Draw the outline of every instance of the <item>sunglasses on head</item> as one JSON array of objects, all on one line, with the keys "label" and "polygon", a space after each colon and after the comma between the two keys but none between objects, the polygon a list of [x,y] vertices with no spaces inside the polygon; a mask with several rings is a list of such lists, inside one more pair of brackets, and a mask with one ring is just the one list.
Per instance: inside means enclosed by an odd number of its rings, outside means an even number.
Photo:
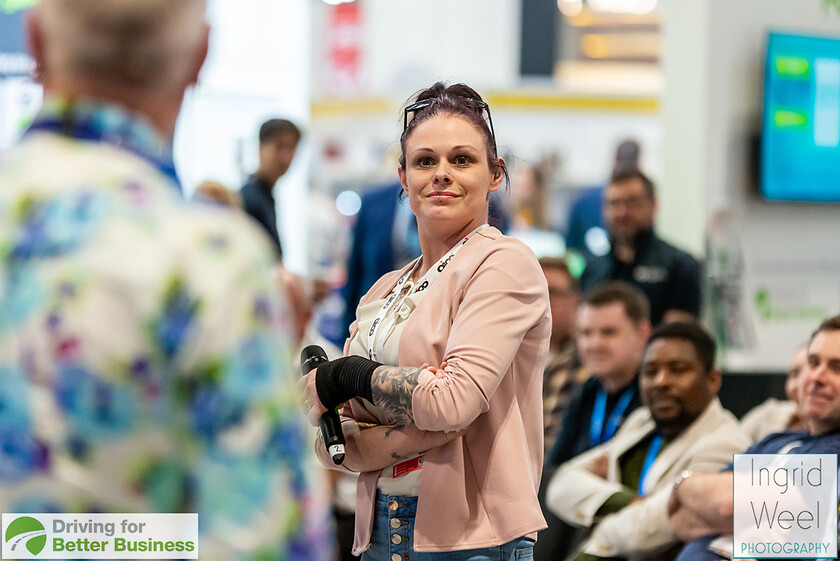
[{"label": "sunglasses on head", "polygon": [[[486,112],[489,125],[494,156],[497,156],[497,151],[494,128],[490,111],[489,106],[486,102],[482,101],[468,99],[468,101],[474,104],[482,111]],[[434,99],[425,99],[409,105],[404,109],[404,122],[403,133],[407,129],[409,118],[409,113],[415,113],[432,105]]]}]

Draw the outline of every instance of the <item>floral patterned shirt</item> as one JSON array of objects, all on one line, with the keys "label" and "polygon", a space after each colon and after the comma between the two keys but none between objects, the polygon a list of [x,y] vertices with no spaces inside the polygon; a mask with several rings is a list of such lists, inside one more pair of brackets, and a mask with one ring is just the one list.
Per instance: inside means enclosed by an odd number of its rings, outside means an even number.
[{"label": "floral patterned shirt", "polygon": [[174,179],[170,149],[145,122],[112,106],[49,99],[18,147],[5,154],[0,171],[0,503],[3,512],[198,512],[200,559],[265,559],[306,560],[331,558],[329,526],[313,490],[311,459],[293,363],[290,318],[280,313],[281,296],[271,272],[273,261],[270,245],[243,213],[184,201]]}]

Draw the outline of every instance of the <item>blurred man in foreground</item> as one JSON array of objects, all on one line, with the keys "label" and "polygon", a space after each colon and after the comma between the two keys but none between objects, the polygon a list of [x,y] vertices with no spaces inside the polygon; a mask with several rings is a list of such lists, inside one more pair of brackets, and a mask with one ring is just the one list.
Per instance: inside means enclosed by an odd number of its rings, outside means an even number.
[{"label": "blurred man in foreground", "polygon": [[131,513],[198,512],[201,559],[323,559],[314,548],[326,543],[329,526],[317,528],[309,504],[312,500],[291,354],[288,316],[278,306],[271,268],[274,261],[269,243],[242,214],[183,201],[172,164],[171,139],[184,92],[196,79],[208,49],[203,0],[42,0],[29,14],[30,45],[45,89],[45,105],[18,147],[8,153],[0,172],[0,250],[0,500],[5,512]]}]

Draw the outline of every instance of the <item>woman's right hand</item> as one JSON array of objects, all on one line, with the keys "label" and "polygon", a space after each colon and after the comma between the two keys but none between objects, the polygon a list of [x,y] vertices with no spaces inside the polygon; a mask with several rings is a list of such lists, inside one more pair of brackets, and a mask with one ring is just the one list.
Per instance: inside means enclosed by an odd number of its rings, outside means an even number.
[{"label": "woman's right hand", "polygon": [[315,380],[317,369],[313,369],[309,373],[302,377],[298,383],[304,396],[304,405],[308,422],[313,426],[320,427],[320,417],[328,411],[321,402],[318,396]]}]

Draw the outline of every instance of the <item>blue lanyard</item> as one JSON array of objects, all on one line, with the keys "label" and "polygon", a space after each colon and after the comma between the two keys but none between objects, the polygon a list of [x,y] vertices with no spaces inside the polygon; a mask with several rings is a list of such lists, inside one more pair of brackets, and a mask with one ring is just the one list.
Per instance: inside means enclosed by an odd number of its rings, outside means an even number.
[{"label": "blue lanyard", "polygon": [[606,413],[607,393],[603,388],[599,388],[596,398],[590,424],[590,445],[594,447],[611,439],[618,429],[620,425],[626,410],[635,393],[635,385],[632,385],[625,389],[617,402],[605,424]]},{"label": "blue lanyard", "polygon": [[85,113],[84,107],[77,115],[74,105],[70,103],[57,114],[42,114],[37,116],[26,132],[45,131],[63,135],[74,139],[107,143],[131,152],[147,161],[172,180],[180,193],[181,187],[172,158],[171,147],[154,146],[139,138],[138,125],[122,114],[118,116],[119,122],[110,121],[107,128],[93,122],[91,115]]},{"label": "blue lanyard", "polygon": [[639,480],[639,492],[640,496],[645,496],[646,494],[644,483],[645,479],[661,448],[663,439],[663,435],[661,431],[656,431],[653,439],[651,442],[644,462]]}]

